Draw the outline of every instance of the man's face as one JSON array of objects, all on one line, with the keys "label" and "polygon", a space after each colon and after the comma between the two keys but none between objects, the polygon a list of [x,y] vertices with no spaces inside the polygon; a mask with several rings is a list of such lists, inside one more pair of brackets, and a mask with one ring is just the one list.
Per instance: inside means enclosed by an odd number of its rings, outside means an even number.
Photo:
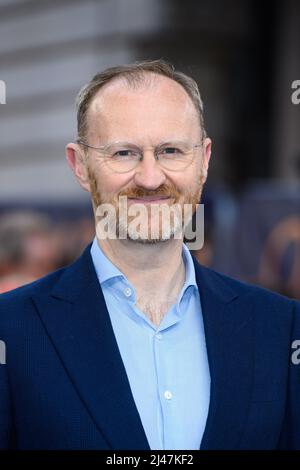
[{"label": "man's face", "polygon": [[[199,203],[210,156],[210,139],[205,139],[202,146],[196,150],[195,157],[192,163],[182,171],[178,172],[163,169],[154,158],[153,149],[164,142],[189,142],[196,145],[203,141],[197,113],[191,100],[183,88],[173,80],[149,73],[144,82],[133,88],[122,80],[115,80],[100,90],[91,103],[88,115],[88,144],[97,147],[116,142],[129,142],[143,149],[143,158],[134,169],[126,173],[115,173],[106,163],[96,150],[88,149],[87,160],[90,190],[95,211],[100,204],[109,203],[114,206],[118,217],[120,213],[119,196],[126,196],[128,204],[142,203],[146,209],[145,219],[147,229],[139,232],[138,238],[130,232],[130,217],[126,216],[127,228],[127,237],[144,243],[158,241],[172,237],[177,229],[176,224],[181,222],[171,217],[171,225],[169,229],[162,226],[162,214],[157,218],[157,211],[151,211],[154,205],[164,205],[181,207],[185,204],[194,204]],[[120,217],[117,224],[118,233],[121,225],[125,224],[124,218]]]}]

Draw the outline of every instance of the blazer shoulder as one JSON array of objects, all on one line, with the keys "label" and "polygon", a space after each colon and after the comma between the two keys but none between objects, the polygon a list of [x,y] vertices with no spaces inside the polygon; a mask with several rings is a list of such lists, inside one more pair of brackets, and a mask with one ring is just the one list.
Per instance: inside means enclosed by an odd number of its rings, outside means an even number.
[{"label": "blazer shoulder", "polygon": [[46,296],[54,295],[60,292],[58,288],[61,284],[62,291],[67,293],[79,290],[84,281],[88,278],[88,283],[90,278],[93,278],[93,271],[91,267],[91,258],[89,252],[90,244],[85,250],[81,256],[72,263],[53,272],[31,283],[0,295],[0,322],[8,318],[18,318],[26,311],[32,311],[33,305],[32,298],[39,295]]},{"label": "blazer shoulder", "polygon": [[5,293],[0,294],[0,317],[3,313],[3,309],[11,307],[15,309],[18,305],[23,304],[29,299],[30,299],[32,295],[46,293],[50,293],[53,287],[65,271],[68,268],[64,267],[58,270],[54,271],[39,279],[31,283],[22,286],[12,290]]},{"label": "blazer shoulder", "polygon": [[200,265],[195,259],[195,268],[202,273],[202,276],[209,278],[212,283],[218,285],[219,288],[228,288],[238,296],[249,300],[253,298],[258,303],[262,305],[265,303],[270,304],[274,304],[284,309],[291,309],[292,308],[299,312],[300,307],[300,303],[298,300],[289,298],[281,294],[251,283],[236,279],[207,267]]}]

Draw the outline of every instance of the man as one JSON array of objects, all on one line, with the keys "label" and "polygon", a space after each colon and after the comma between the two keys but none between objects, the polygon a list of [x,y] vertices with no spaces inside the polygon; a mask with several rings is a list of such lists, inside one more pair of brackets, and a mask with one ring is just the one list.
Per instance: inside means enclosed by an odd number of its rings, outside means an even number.
[{"label": "man", "polygon": [[[186,205],[195,209],[206,179],[212,143],[205,133],[202,102],[195,82],[161,60],[108,69],[97,75],[80,93],[78,99],[78,141],[67,145],[67,160],[81,186],[91,194],[95,216],[97,238],[74,264],[29,285],[2,296],[0,306],[0,337],[6,348],[6,362],[1,366],[0,397],[0,447],[5,448],[34,449],[300,449],[300,368],[296,349],[300,335],[300,309],[298,303],[265,290],[238,282],[199,265],[182,242],[185,220],[180,218]],[[171,209],[168,223],[164,225],[163,208]],[[124,213],[122,206],[124,198],[127,204]]]}]

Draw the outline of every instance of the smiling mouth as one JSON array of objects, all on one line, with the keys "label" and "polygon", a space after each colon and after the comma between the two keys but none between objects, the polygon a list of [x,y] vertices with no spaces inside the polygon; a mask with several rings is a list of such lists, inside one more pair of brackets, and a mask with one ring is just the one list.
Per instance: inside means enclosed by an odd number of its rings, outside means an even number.
[{"label": "smiling mouth", "polygon": [[133,198],[129,197],[128,199],[130,202],[137,203],[158,203],[165,202],[171,198],[169,196],[165,196],[159,195],[157,196],[146,196],[137,198]]}]

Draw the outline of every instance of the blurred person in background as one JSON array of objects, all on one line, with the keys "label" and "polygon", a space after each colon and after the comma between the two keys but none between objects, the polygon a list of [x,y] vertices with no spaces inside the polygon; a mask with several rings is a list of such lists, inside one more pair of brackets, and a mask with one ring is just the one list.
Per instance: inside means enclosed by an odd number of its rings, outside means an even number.
[{"label": "blurred person in background", "polygon": [[58,259],[57,248],[52,232],[52,226],[50,221],[46,215],[33,212],[23,212],[21,211],[3,215],[0,219],[0,293],[10,290],[31,282],[43,276],[57,268],[57,263]]},{"label": "blurred person in background", "polygon": [[[0,447],[23,449],[271,449],[300,449],[300,367],[294,344],[300,337],[300,306],[297,302],[266,290],[237,281],[200,265],[176,235],[180,227],[174,218],[166,230],[151,212],[155,205],[182,208],[186,202],[194,207],[199,202],[207,176],[211,152],[211,142],[205,131],[202,100],[194,80],[160,60],[111,68],[99,73],[83,88],[78,97],[78,140],[67,145],[67,159],[81,187],[91,193],[97,236],[76,262],[28,286],[0,296],[0,337],[7,349],[7,364],[0,367]],[[120,196],[126,196],[129,210],[138,202],[145,210],[140,224],[146,228],[137,234],[129,228],[130,211],[125,212],[115,229],[117,237],[103,237],[101,210],[109,205],[120,215]],[[115,219],[111,215],[107,226],[113,227]]]}]

